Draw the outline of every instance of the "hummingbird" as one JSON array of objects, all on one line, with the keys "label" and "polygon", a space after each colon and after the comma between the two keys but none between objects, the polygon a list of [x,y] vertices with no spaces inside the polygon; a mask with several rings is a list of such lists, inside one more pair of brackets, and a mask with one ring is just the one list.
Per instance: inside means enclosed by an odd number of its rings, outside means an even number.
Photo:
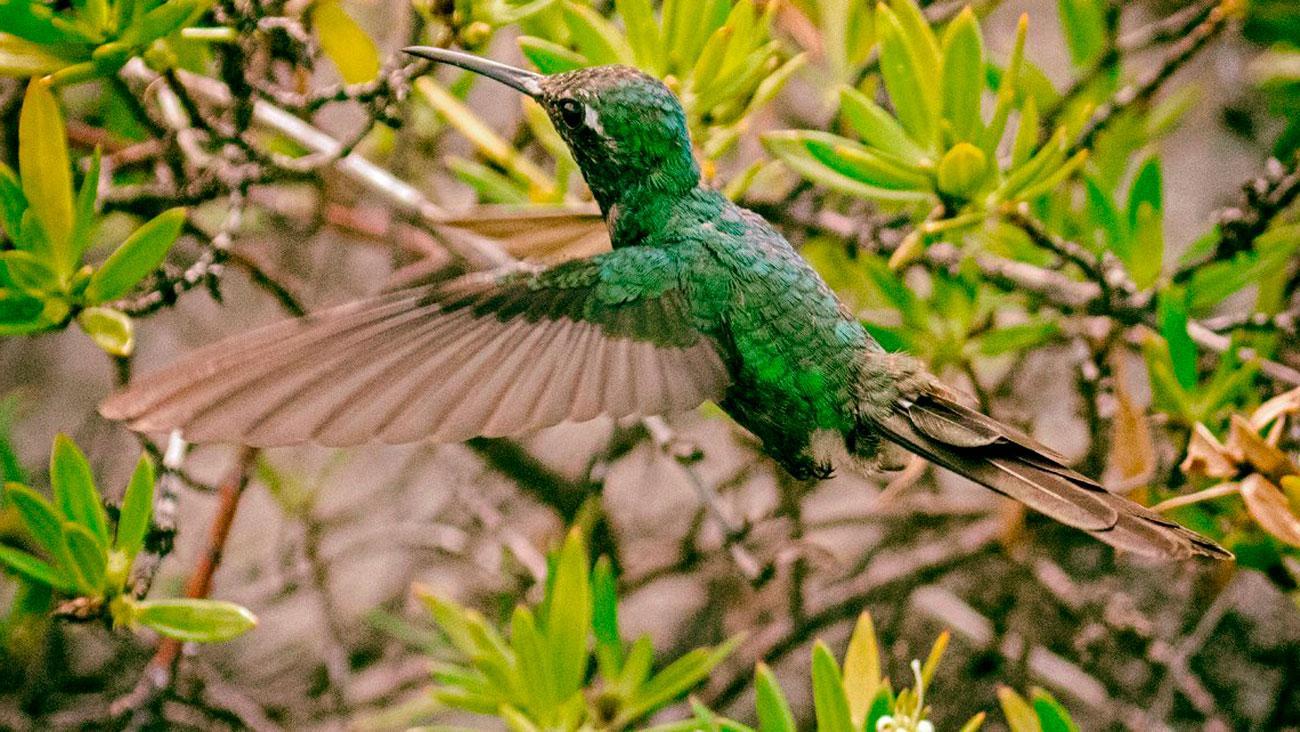
[{"label": "hummingbird", "polygon": [[329,446],[420,441],[455,442],[478,436],[516,436],[558,423],[682,412],[711,400],[760,441],[764,452],[797,480],[828,478],[837,464],[868,470],[895,464],[900,447],[1123,550],[1160,557],[1233,556],[1212,542],[1068,467],[1067,460],[1019,431],[971,408],[912,357],[883,350],[814,270],[770,223],[702,183],[682,105],[662,81],[628,66],[601,66],[545,75],[462,52],[432,47],[408,47],[404,52],[483,75],[538,101],[570,149],[609,229],[612,251],[555,265],[476,274],[331,308],[212,344],[135,381],[100,405],[102,414],[145,433],[178,430],[191,442],[232,442],[265,447],[312,443]]}]

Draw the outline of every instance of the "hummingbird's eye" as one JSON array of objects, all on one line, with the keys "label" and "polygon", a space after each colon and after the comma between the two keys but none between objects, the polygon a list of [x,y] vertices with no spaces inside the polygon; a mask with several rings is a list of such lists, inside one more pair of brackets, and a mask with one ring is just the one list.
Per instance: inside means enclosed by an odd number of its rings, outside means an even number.
[{"label": "hummingbird's eye", "polygon": [[569,98],[561,100],[558,104],[559,114],[562,121],[569,129],[576,129],[584,123],[585,115],[583,105],[574,99]]}]

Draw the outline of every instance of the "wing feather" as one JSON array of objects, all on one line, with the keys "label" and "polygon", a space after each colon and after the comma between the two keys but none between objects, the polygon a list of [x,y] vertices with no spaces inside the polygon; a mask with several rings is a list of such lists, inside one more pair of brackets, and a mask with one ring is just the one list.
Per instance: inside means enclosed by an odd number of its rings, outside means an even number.
[{"label": "wing feather", "polygon": [[[370,441],[404,442],[427,438],[455,442],[477,435],[514,435],[565,421],[584,421],[605,413],[616,417],[683,410],[722,396],[729,377],[714,344],[682,316],[689,311],[682,290],[663,277],[662,261],[640,269],[617,257],[654,257],[654,253],[618,251],[536,272],[489,279],[480,276],[388,294],[275,325],[201,349],[166,368],[138,380],[100,405],[102,414],[142,431],[182,430],[187,439],[272,446],[313,442],[338,447]],[[602,289],[611,270],[621,277],[659,277]]]}]

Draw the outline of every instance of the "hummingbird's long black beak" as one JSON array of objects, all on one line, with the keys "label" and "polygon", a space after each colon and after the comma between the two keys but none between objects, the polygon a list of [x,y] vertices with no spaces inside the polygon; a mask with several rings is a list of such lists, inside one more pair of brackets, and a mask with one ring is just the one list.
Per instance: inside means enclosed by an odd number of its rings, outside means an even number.
[{"label": "hummingbird's long black beak", "polygon": [[536,99],[542,92],[541,82],[543,75],[504,64],[475,55],[436,47],[422,46],[413,46],[402,49],[405,53],[439,62],[453,65],[498,81]]}]

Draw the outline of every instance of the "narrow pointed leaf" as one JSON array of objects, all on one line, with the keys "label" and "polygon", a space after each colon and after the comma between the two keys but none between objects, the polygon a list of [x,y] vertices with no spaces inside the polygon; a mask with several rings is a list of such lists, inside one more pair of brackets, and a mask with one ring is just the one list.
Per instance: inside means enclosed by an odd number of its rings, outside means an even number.
[{"label": "narrow pointed leaf", "polygon": [[376,78],[380,69],[380,60],[374,41],[344,10],[338,0],[322,0],[312,6],[311,16],[314,29],[324,52],[335,65],[344,81],[349,84],[367,82]]},{"label": "narrow pointed leaf", "polygon": [[128,484],[123,497],[114,544],[114,548],[124,553],[129,560],[134,559],[142,547],[149,529],[155,485],[155,472],[152,462],[147,455],[142,454]]},{"label": "narrow pointed leaf", "polygon": [[23,214],[27,208],[27,203],[19,179],[12,169],[0,161],[0,230],[11,240],[17,240],[21,231]]},{"label": "narrow pointed leaf", "polygon": [[117,299],[125,295],[142,279],[153,272],[161,265],[168,251],[177,238],[186,219],[186,209],[174,208],[161,213],[134,231],[93,274],[86,291],[86,297],[90,302],[100,303]]},{"label": "narrow pointed leaf", "polygon": [[70,569],[82,594],[91,597],[102,597],[107,559],[104,547],[87,528],[79,524],[65,523],[63,527],[63,539]]},{"label": "narrow pointed leaf", "polygon": [[589,655],[588,646],[592,607],[586,551],[581,532],[576,529],[570,532],[561,550],[555,573],[545,625],[545,634],[555,671],[558,695],[565,698],[582,687]]},{"label": "narrow pointed leaf", "polygon": [[96,206],[98,182],[101,168],[101,148],[96,147],[92,159],[91,166],[83,180],[82,185],[77,197],[72,234],[70,240],[70,258],[74,268],[78,265],[93,236],[96,222]]},{"label": "narrow pointed leaf", "polygon": [[1040,688],[1033,688],[1030,695],[1033,707],[1041,725],[1043,732],[1079,732],[1079,728],[1066,710],[1051,694]]},{"label": "narrow pointed leaf", "polygon": [[1106,28],[1104,18],[1104,3],[1099,0],[1058,0],[1058,11],[1063,31],[1072,61],[1076,67],[1086,67],[1095,62],[1105,46]]},{"label": "narrow pointed leaf", "polygon": [[54,567],[40,559],[12,547],[0,545],[0,567],[6,567],[29,581],[57,589],[68,594],[73,594],[77,592],[77,588]]},{"label": "narrow pointed leaf", "polygon": [[257,619],[249,610],[233,603],[207,599],[183,599],[145,600],[137,602],[135,619],[138,624],[148,627],[163,635],[184,641],[206,643],[228,641],[256,627]]},{"label": "narrow pointed leaf", "polygon": [[541,73],[548,74],[562,73],[587,66],[591,63],[585,56],[562,45],[535,36],[521,36],[518,41],[522,53]]},{"label": "narrow pointed leaf", "polygon": [[73,206],[70,167],[62,115],[48,83],[35,79],[29,82],[19,120],[19,172],[25,197],[31,210],[47,236],[52,251],[51,268],[64,277],[71,275],[73,264],[70,257],[69,241],[73,226]]},{"label": "narrow pointed leaf", "polygon": [[617,608],[616,584],[608,557],[601,557],[597,562],[592,575],[592,589],[593,603],[592,626],[596,641],[599,661],[602,665],[602,673],[611,679],[623,665],[623,645],[619,634]]},{"label": "narrow pointed leaf", "polygon": [[881,680],[880,667],[880,656],[872,618],[869,613],[863,612],[859,617],[852,633],[846,653],[843,672],[844,686],[849,704],[851,717],[856,727],[861,727]]},{"label": "narrow pointed leaf", "polygon": [[1009,687],[1000,686],[997,691],[997,695],[1008,726],[1012,732],[1043,732],[1037,716],[1025,699]]},{"label": "narrow pointed leaf", "polygon": [[819,732],[855,732],[854,726],[851,720],[849,704],[839,669],[830,651],[821,641],[817,641],[814,646],[812,656],[812,679],[814,707]]},{"label": "narrow pointed leaf", "polygon": [[880,67],[890,99],[902,124],[911,138],[925,148],[930,148],[934,145],[936,128],[935,111],[929,102],[931,94],[926,91],[923,73],[920,62],[916,59],[896,16],[888,8],[880,6],[877,13],[877,29],[880,36]]},{"label": "narrow pointed leaf", "polygon": [[944,36],[942,68],[940,77],[943,116],[951,123],[955,137],[959,140],[971,140],[979,130],[980,101],[984,85],[984,52],[982,36],[978,23],[971,8],[967,6],[949,26]]},{"label": "narrow pointed leaf", "polygon": [[89,464],[79,447],[66,435],[60,434],[55,439],[51,458],[50,475],[55,502],[64,520],[82,525],[103,549],[109,545],[106,514],[97,490]]},{"label": "narrow pointed leaf", "polygon": [[614,25],[589,5],[564,4],[564,16],[574,42],[580,53],[593,63],[598,65],[621,64],[630,65],[635,62],[634,52]]},{"label": "narrow pointed leaf", "polygon": [[796,732],[797,725],[787,700],[775,676],[767,665],[761,662],[756,666],[755,683],[756,709],[761,732]]},{"label": "narrow pointed leaf", "polygon": [[5,486],[6,500],[15,507],[25,527],[34,540],[46,551],[48,555],[57,559],[62,554],[62,523],[53,505],[45,498],[28,487],[15,483],[10,483]]}]

